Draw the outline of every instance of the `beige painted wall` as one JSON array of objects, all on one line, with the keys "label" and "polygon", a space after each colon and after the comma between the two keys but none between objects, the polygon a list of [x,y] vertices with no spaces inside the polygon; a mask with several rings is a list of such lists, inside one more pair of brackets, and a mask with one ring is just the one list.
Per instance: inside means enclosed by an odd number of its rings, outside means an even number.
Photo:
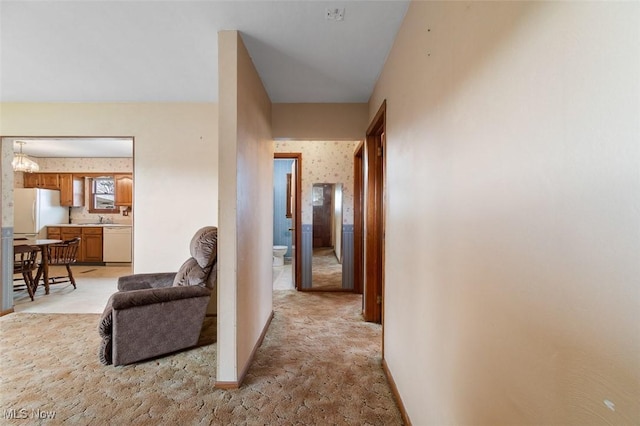
[{"label": "beige painted wall", "polygon": [[[217,225],[218,173],[218,137],[217,130],[218,108],[217,104],[195,103],[5,103],[1,106],[0,135],[7,136],[131,136],[135,138],[134,147],[135,180],[134,195],[134,271],[141,272],[176,271],[189,255],[189,242],[195,231],[204,225]],[[175,220],[178,212],[181,219]]]},{"label": "beige painted wall", "polygon": [[640,418],[640,232],[639,220],[640,202],[640,3],[482,2],[412,2],[372,97],[368,110],[371,119],[383,100],[387,100],[387,171],[385,327],[385,358],[413,424],[457,424],[480,425],[513,424],[635,424]]},{"label": "beige painted wall", "polygon": [[281,103],[272,105],[272,117],[273,139],[329,140],[355,140],[363,138],[368,125],[367,103],[349,103],[345,104],[327,103]]},{"label": "beige painted wall", "polygon": [[221,31],[218,38],[219,48],[220,138],[220,180],[225,183],[220,190],[220,221],[221,225],[219,265],[218,344],[218,364],[216,381],[221,382],[237,382],[248,367],[251,355],[272,313],[272,283],[273,163],[273,146],[271,134],[271,103],[238,31]]}]

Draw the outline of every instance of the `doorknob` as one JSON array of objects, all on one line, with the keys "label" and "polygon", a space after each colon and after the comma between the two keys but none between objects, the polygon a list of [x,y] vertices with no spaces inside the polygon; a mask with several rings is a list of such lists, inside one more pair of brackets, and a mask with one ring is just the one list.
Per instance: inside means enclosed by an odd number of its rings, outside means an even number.
[{"label": "doorknob", "polygon": [[290,228],[287,230],[292,231],[296,230],[294,229],[296,228]]}]

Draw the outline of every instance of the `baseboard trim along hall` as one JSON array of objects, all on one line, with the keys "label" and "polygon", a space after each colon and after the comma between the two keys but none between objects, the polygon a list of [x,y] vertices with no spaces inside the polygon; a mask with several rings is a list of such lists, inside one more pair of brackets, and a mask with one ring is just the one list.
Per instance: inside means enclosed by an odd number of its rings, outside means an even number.
[{"label": "baseboard trim along hall", "polygon": [[10,314],[14,312],[14,310],[15,309],[11,308],[7,310],[5,310],[0,312],[0,317],[6,315]]},{"label": "baseboard trim along hall", "polygon": [[268,329],[274,316],[274,312],[272,311],[264,327],[260,336],[251,353],[247,362],[239,376],[238,381],[231,382],[227,381],[224,382],[220,381],[215,381],[215,387],[221,389],[239,389],[244,380],[249,369],[252,363],[258,348],[261,346],[266,335]]},{"label": "baseboard trim along hall", "polygon": [[412,425],[401,398],[392,375],[388,368],[386,361],[383,358],[382,363],[383,370],[386,376],[390,386],[393,395],[402,417],[404,424],[408,426]]}]

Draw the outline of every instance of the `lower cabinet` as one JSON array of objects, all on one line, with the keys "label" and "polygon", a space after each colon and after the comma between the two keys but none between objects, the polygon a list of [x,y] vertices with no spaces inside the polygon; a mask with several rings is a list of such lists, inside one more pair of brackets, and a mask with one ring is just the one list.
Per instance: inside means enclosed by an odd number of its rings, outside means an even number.
[{"label": "lower cabinet", "polygon": [[82,246],[83,262],[103,262],[103,229],[100,227],[82,227],[82,232],[83,246]]},{"label": "lower cabinet", "polygon": [[62,240],[61,233],[61,228],[59,227],[49,227],[51,226],[47,227],[47,238],[50,239]]},{"label": "lower cabinet", "polygon": [[77,262],[103,262],[103,227],[71,226],[62,226],[60,227],[47,227],[47,238],[52,239],[68,240],[77,237],[81,238],[79,249],[77,256]]}]

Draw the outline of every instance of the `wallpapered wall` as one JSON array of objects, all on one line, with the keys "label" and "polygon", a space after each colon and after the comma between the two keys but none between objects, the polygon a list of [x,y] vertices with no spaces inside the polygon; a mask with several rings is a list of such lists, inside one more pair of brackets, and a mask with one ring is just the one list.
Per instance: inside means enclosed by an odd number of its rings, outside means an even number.
[{"label": "wallpapered wall", "polygon": [[311,224],[313,211],[312,206],[312,186],[316,183],[343,183],[343,224],[353,224],[354,185],[353,180],[353,157],[354,151],[359,141],[275,141],[274,152],[302,152],[302,224]]},{"label": "wallpapered wall", "polygon": [[[93,173],[106,172],[112,173],[114,172],[133,173],[133,158],[34,158],[40,166],[40,172],[46,173],[51,172],[73,173],[84,172],[89,172]],[[88,180],[85,183],[85,207],[77,207],[71,209],[71,222],[80,223],[90,221],[96,221],[98,214],[93,214],[88,212],[87,203],[87,198],[89,193]],[[100,215],[112,220],[115,223],[131,224],[132,220],[132,212],[127,217],[120,214],[104,214]],[[14,187],[19,188],[24,187],[24,173],[16,172],[14,175]]]}]

